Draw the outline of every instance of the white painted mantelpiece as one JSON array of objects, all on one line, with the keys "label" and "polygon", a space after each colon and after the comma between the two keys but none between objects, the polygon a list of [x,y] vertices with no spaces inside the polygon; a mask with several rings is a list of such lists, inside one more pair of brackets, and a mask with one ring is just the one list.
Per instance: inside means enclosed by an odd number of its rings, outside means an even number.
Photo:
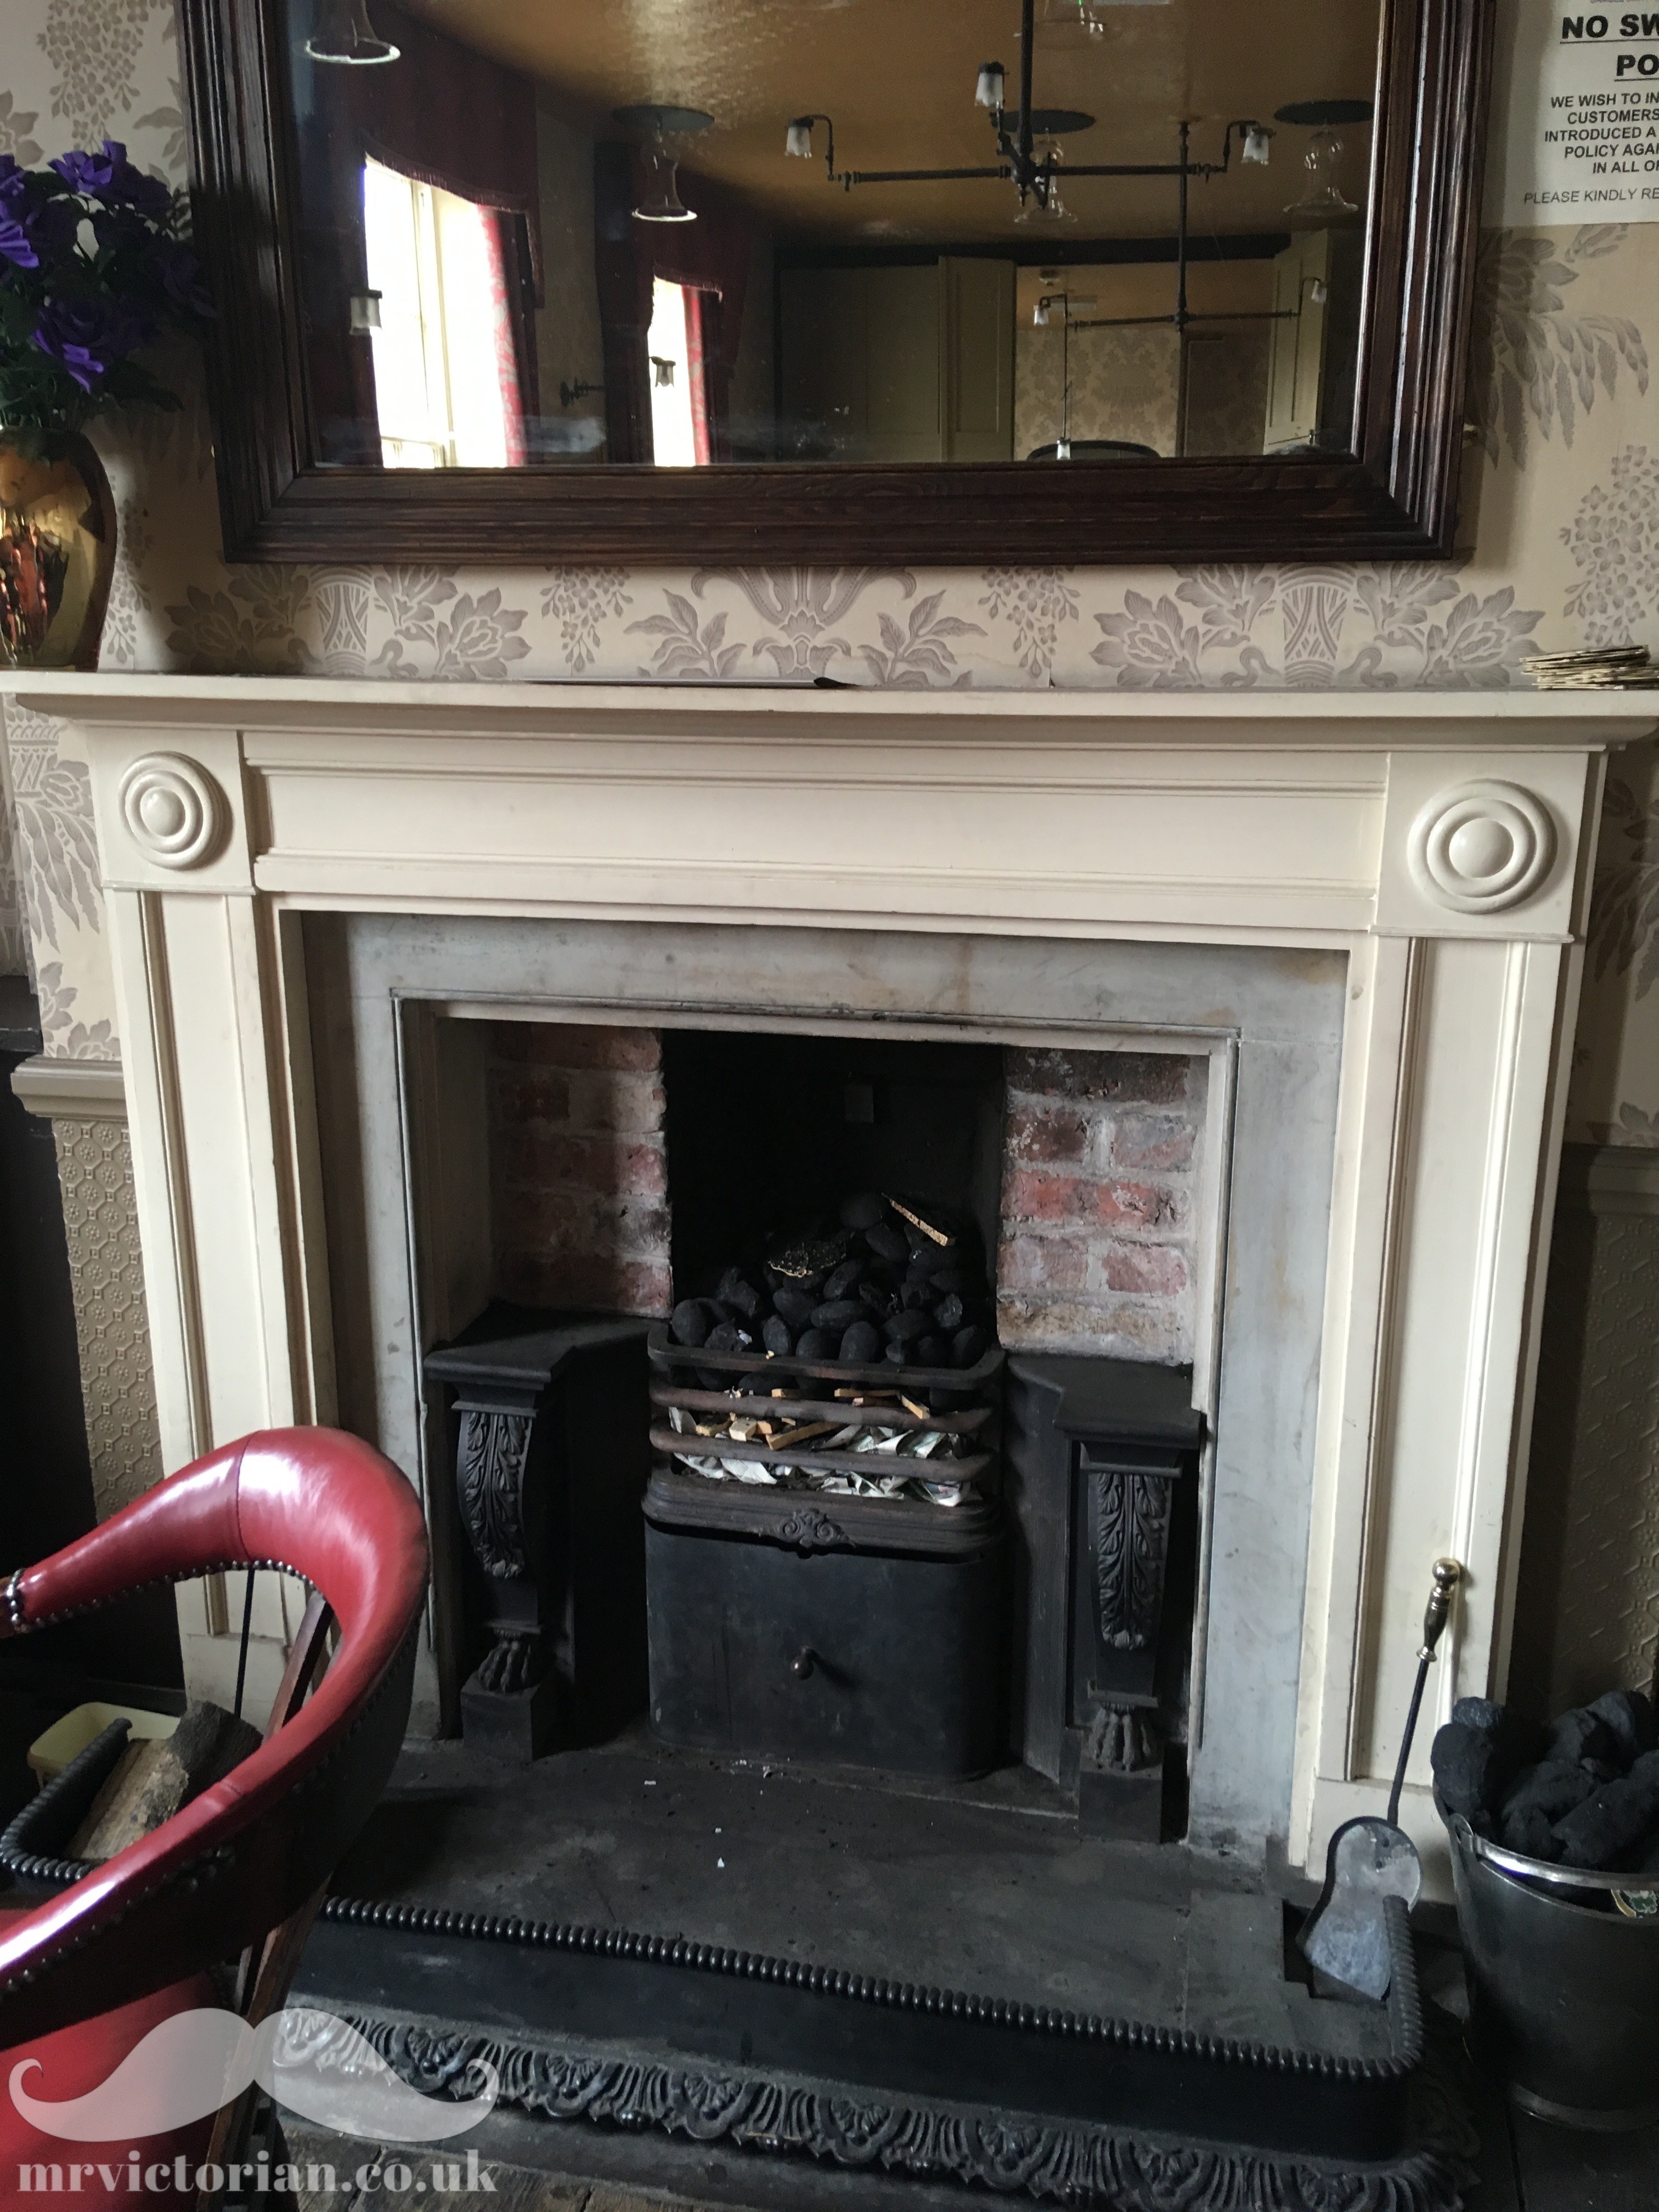
[{"label": "white painted mantelpiece", "polygon": [[[1414,1660],[1430,1561],[1449,1552],[1468,1571],[1435,1696],[1503,1690],[1519,1540],[1540,1300],[1605,750],[1654,726],[1641,698],[1523,694],[1029,695],[182,679],[117,676],[9,679],[26,703],[78,724],[89,756],[115,964],[164,1453],[169,1465],[256,1425],[331,1418],[336,1392],[301,912],[722,924],[1254,948],[1345,957],[1347,975],[1330,1189],[1321,1352],[1306,1393],[1312,1475],[1288,1822],[1292,1857],[1315,1856],[1338,1820],[1382,1807]],[[1424,1732],[1405,1817],[1437,1857]],[[1216,1301],[1224,1335],[1233,1254]]]}]

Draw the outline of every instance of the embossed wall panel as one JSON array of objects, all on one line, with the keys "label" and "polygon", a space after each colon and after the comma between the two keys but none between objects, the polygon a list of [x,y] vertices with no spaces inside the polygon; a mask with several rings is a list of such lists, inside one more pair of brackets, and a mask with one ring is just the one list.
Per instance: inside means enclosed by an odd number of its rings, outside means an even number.
[{"label": "embossed wall panel", "polygon": [[1582,1192],[1566,1188],[1559,1206],[1550,1270],[1516,1628],[1514,1690],[1535,1711],[1552,1714],[1616,1686],[1651,1689],[1659,1657],[1659,1211],[1591,1212]]},{"label": "embossed wall panel", "polygon": [[62,1190],[82,1371],[82,1386],[95,1505],[100,1519],[106,1518],[148,1488],[162,1473],[128,1130],[124,1120],[53,1120],[53,1128]]}]

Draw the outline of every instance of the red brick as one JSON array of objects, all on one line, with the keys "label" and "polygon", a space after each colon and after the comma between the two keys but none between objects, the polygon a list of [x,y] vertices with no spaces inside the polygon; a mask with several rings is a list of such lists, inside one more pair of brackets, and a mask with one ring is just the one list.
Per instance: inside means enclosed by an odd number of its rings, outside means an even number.
[{"label": "red brick", "polygon": [[656,1030],[593,1024],[552,1024],[535,1022],[501,1022],[494,1024],[494,1049],[499,1060],[566,1069],[600,1069],[654,1073],[660,1068],[660,1035]]},{"label": "red brick", "polygon": [[1016,1108],[1007,1117],[1005,1133],[1006,1156],[1013,1161],[1042,1163],[1082,1162],[1087,1147],[1091,1125],[1075,1110],[1054,1110],[1030,1105]]},{"label": "red brick", "polygon": [[510,1249],[528,1249],[550,1246],[599,1252],[617,1248],[635,1252],[669,1249],[669,1214],[662,1205],[586,1191],[508,1185],[503,1194],[507,1202],[504,1243]]},{"label": "red brick", "polygon": [[1103,1100],[1152,1104],[1177,1103],[1188,1097],[1191,1060],[1188,1055],[1010,1048],[1005,1055],[1006,1079],[1012,1091],[1079,1100]]},{"label": "red brick", "polygon": [[1115,1246],[1096,1258],[1096,1267],[1099,1280],[1111,1291],[1170,1295],[1183,1291],[1188,1281],[1185,1261],[1181,1253],[1166,1246],[1152,1245],[1140,1247]]},{"label": "red brick", "polygon": [[1090,1186],[1094,1193],[1096,1217],[1103,1225],[1166,1229],[1176,1224],[1181,1214],[1176,1194],[1167,1187],[1136,1182],[1109,1181]]},{"label": "red brick", "polygon": [[538,1121],[560,1124],[568,1120],[570,1097],[568,1077],[555,1071],[501,1068],[492,1071],[490,1080],[494,1118],[498,1127]]},{"label": "red brick", "polygon": [[1190,1166],[1194,1154],[1196,1133],[1191,1126],[1169,1115],[1125,1115],[1117,1122],[1112,1136],[1111,1159],[1114,1167],[1130,1170],[1174,1170]]},{"label": "red brick", "polygon": [[1059,1222],[1073,1220],[1091,1209],[1094,1184],[1087,1178],[1023,1168],[1012,1170],[1004,1180],[1001,1205],[1003,1222],[1011,1229],[1024,1222]]},{"label": "red brick", "polygon": [[1093,1303],[1026,1296],[999,1298],[998,1332],[1005,1345],[1038,1352],[1105,1354],[1170,1364],[1190,1356],[1179,1309],[1128,1299]]},{"label": "red brick", "polygon": [[658,1200],[666,1195],[666,1163],[660,1144],[613,1135],[580,1135],[532,1126],[500,1130],[496,1143],[504,1177],[509,1183],[572,1188],[609,1195]]},{"label": "red brick", "polygon": [[1082,1290],[1086,1281],[1087,1252],[1082,1243],[1066,1237],[1048,1238],[1013,1235],[1004,1239],[998,1259],[998,1288],[1013,1290]]},{"label": "red brick", "polygon": [[508,1259],[500,1269],[500,1287],[504,1296],[529,1304],[592,1306],[603,1310],[647,1316],[665,1316],[673,1304],[669,1271],[665,1261],[641,1261],[582,1255],[539,1258],[526,1255]]},{"label": "red brick", "polygon": [[662,1085],[647,1075],[606,1071],[576,1072],[570,1079],[569,1123],[573,1130],[592,1132],[611,1131],[639,1134],[655,1133],[662,1126],[665,1099]]}]

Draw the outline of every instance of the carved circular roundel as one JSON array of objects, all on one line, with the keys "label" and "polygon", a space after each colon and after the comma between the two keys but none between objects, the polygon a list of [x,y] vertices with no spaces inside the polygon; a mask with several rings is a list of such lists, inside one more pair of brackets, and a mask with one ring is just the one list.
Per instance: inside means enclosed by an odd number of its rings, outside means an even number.
[{"label": "carved circular roundel", "polygon": [[1407,845],[1408,866],[1419,891],[1453,911],[1473,914],[1493,913],[1522,902],[1537,890],[1547,875],[1555,854],[1555,830],[1550,814],[1533,794],[1515,784],[1478,780],[1439,792],[1422,808],[1413,824]]},{"label": "carved circular roundel", "polygon": [[133,842],[149,860],[163,867],[183,870],[199,866],[210,857],[220,839],[227,813],[223,794],[216,782],[193,762],[177,755],[155,754],[133,761],[122,778],[119,792],[122,817]]}]

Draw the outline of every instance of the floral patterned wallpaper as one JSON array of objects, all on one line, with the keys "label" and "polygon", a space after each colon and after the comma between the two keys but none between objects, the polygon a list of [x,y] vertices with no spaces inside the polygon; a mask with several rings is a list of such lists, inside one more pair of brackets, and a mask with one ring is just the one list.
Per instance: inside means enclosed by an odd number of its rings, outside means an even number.
[{"label": "floral patterned wallpaper", "polygon": [[[1650,388],[1648,347],[1659,334],[1659,224],[1487,232],[1482,246],[1461,553],[1450,564],[1290,564],[1268,568],[443,570],[437,568],[235,568],[221,562],[209,426],[197,387],[184,414],[100,431],[120,507],[123,547],[104,650],[106,666],[483,679],[653,675],[671,681],[830,673],[866,684],[921,687],[1495,689],[1522,684],[1525,653],[1632,637],[1659,646],[1659,395]],[[28,161],[110,132],[143,164],[178,180],[185,167],[176,44],[169,0],[8,0],[0,147]],[[1571,1114],[1571,1134],[1626,1144],[1659,1144],[1659,776],[1645,747],[1614,760]],[[77,1057],[118,1057],[83,764],[60,725],[10,709],[7,783],[17,838],[17,886],[50,1052]],[[7,927],[8,874],[0,865],[0,946]]]}]

